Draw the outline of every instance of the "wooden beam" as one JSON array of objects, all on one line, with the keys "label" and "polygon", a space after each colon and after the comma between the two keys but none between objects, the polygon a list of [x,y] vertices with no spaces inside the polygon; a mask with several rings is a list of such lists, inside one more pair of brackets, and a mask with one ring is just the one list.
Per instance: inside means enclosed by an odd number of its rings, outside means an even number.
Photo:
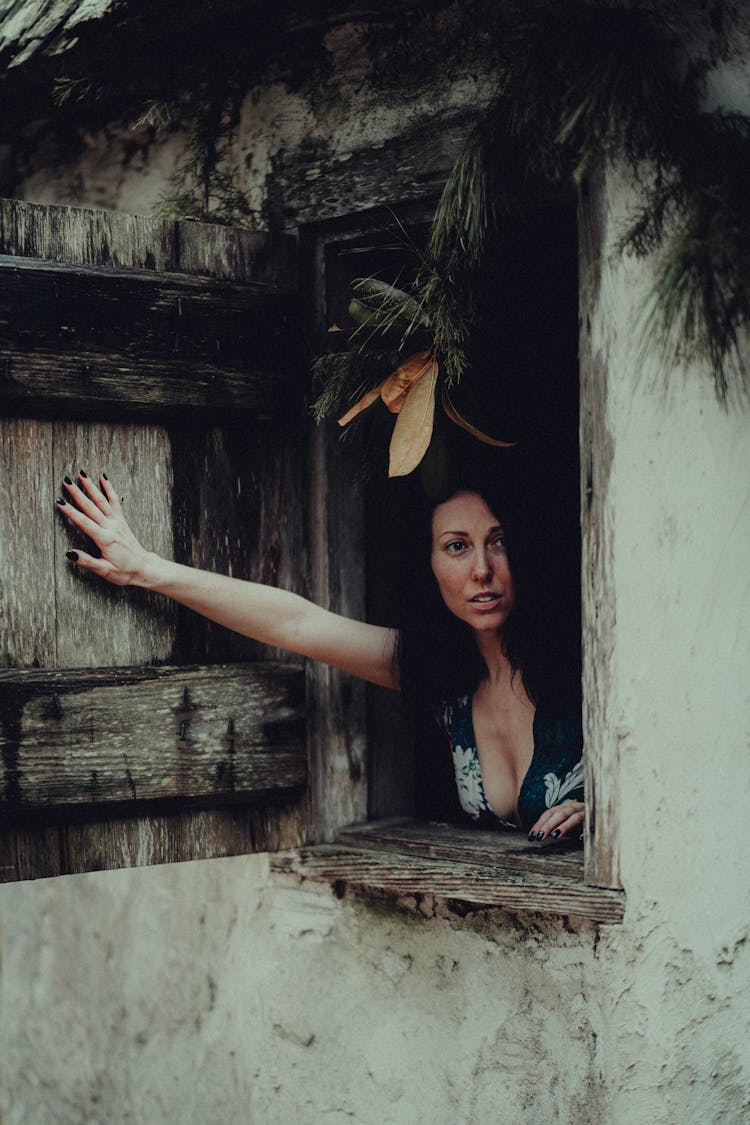
[{"label": "wooden beam", "polygon": [[367,144],[337,156],[321,145],[321,151],[311,153],[305,149],[280,153],[269,181],[269,189],[287,217],[299,223],[313,223],[352,215],[353,210],[391,207],[396,199],[402,208],[406,204],[438,199],[452,167],[476,122],[476,108],[440,115],[439,127],[433,119],[424,119],[380,145]]},{"label": "wooden beam", "polygon": [[55,819],[40,823],[38,818],[9,827],[0,822],[0,883],[78,873],[273,851],[303,844],[307,834],[306,797],[286,794],[282,799],[248,804],[233,804],[225,808],[183,808],[154,812],[150,808],[139,816],[119,817],[105,814],[89,820]]},{"label": "wooden beam", "polygon": [[445,860],[455,860],[457,856],[464,862],[488,866],[501,865],[509,870],[557,875],[580,881],[583,875],[583,850],[579,843],[570,841],[550,842],[543,845],[529,843],[525,834],[511,831],[492,831],[464,828],[451,824],[403,818],[391,818],[350,827],[337,834],[337,842],[370,850],[387,851]]},{"label": "wooden beam", "polygon": [[443,836],[442,857],[424,856],[401,848],[398,839],[394,838],[392,847],[370,848],[366,833],[356,847],[338,843],[304,848],[275,856],[271,862],[274,870],[293,874],[300,878],[330,883],[339,896],[347,889],[368,894],[402,897],[429,895],[459,903],[474,909],[501,908],[515,911],[548,913],[585,919],[605,924],[621,923],[624,915],[625,899],[622,892],[587,886],[582,880],[580,864],[575,874],[560,874],[552,863],[549,873],[539,869],[539,852],[528,867],[510,865],[499,833],[497,854],[484,853],[482,864],[466,858],[464,833],[446,825],[430,825],[430,832],[438,831]]},{"label": "wooden beam", "polygon": [[220,417],[246,411],[272,414],[283,405],[282,386],[295,366],[296,315],[289,298],[266,286],[235,285],[216,280],[95,266],[71,266],[7,256],[0,256],[0,402],[15,412],[49,410],[62,403],[69,409],[95,416],[196,411]]},{"label": "wooden beam", "polygon": [[9,671],[0,673],[0,751],[3,767],[3,788],[0,808],[4,816],[63,809],[88,809],[108,806],[133,807],[145,802],[186,802],[209,805],[300,792],[306,785],[304,670],[290,665],[251,664],[197,668],[91,669],[68,671]]},{"label": "wooden beam", "polygon": [[297,241],[291,235],[187,221],[167,220],[118,212],[68,206],[39,204],[12,199],[0,199],[0,254],[64,264],[164,272],[270,286],[276,291],[293,292],[298,288]]},{"label": "wooden beam", "polygon": [[586,807],[586,881],[602,887],[621,887],[619,859],[619,748],[611,706],[616,625],[616,611],[612,551],[612,514],[608,486],[615,441],[607,426],[607,389],[610,378],[608,344],[603,338],[595,348],[592,334],[600,296],[606,222],[605,182],[599,175],[583,185],[579,200],[580,313],[580,340],[579,355],[581,398],[580,421],[581,488],[582,562],[583,716]]}]

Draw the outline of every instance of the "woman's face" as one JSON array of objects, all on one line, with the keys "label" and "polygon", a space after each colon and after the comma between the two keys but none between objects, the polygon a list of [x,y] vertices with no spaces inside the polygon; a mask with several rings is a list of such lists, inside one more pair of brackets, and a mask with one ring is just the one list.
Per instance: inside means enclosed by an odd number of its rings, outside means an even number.
[{"label": "woman's face", "polygon": [[514,587],[504,542],[502,525],[481,496],[473,492],[458,492],[447,501],[437,506],[433,514],[431,566],[445,605],[457,617],[476,631],[499,631],[507,621],[514,606]]}]

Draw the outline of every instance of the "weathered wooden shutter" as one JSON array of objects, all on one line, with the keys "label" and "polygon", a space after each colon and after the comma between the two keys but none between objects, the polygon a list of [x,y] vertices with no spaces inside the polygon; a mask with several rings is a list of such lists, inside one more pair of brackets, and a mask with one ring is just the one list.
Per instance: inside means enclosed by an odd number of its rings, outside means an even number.
[{"label": "weathered wooden shutter", "polygon": [[303,370],[294,342],[299,323],[294,280],[296,248],[291,238],[87,210],[0,201],[0,741],[3,783],[0,799],[0,880],[289,847],[307,839],[305,707],[305,675],[298,663],[261,661],[257,646],[144,591],[117,590],[67,566],[64,551],[83,541],[56,515],[54,501],[63,474],[106,472],[123,497],[126,515],[145,544],[182,562],[303,590],[305,445],[281,411],[302,397],[293,384]]}]

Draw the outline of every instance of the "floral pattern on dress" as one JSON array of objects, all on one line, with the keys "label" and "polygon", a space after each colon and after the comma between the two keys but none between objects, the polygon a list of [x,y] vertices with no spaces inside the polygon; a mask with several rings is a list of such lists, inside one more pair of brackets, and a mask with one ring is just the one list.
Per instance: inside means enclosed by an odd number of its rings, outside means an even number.
[{"label": "floral pattern on dress", "polygon": [[452,754],[459,799],[462,809],[474,819],[478,819],[483,811],[489,811],[483,788],[480,767],[476,751],[471,746],[465,749],[460,746],[454,746],[452,750]]},{"label": "floral pattern on dress", "polygon": [[[528,830],[545,810],[572,794],[578,799],[583,800],[582,730],[579,718],[549,719],[537,710],[534,717],[534,749],[531,763],[521,784],[517,806],[518,815],[523,829]],[[438,723],[447,735],[454,767],[457,792],[462,809],[476,824],[486,820],[516,830],[516,825],[498,816],[489,803],[484,789],[476,746],[476,739],[472,719],[472,701],[468,694],[444,704],[436,714]]]},{"label": "floral pattern on dress", "polygon": [[566,795],[582,786],[584,778],[583,762],[579,761],[566,775],[562,781],[553,771],[544,775],[545,791],[545,804],[548,809],[562,801]]}]

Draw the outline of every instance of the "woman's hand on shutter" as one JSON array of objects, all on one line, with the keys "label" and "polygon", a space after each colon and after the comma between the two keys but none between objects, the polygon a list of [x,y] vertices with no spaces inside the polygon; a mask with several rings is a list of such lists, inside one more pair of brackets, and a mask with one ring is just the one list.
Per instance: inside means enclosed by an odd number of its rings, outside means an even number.
[{"label": "woman's hand on shutter", "polygon": [[99,479],[99,488],[82,469],[75,484],[66,477],[62,485],[64,499],[58,499],[57,504],[59,510],[70,522],[91,539],[99,552],[98,556],[79,550],[66,552],[68,559],[77,567],[87,570],[116,585],[143,585],[149,569],[149,562],[156,557],[141,546],[123,516],[119,498],[108,479],[103,474]]}]

